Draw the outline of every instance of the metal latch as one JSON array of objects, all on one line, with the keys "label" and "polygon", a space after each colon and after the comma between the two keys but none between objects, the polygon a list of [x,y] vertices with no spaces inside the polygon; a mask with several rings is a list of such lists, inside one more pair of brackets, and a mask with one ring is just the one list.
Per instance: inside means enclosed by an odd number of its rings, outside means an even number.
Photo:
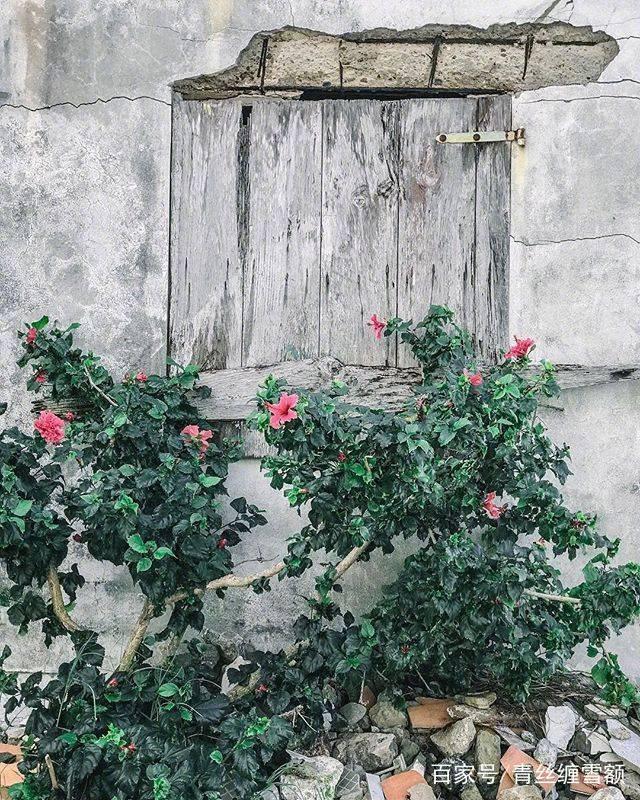
[{"label": "metal latch", "polygon": [[523,127],[516,130],[506,131],[475,131],[455,133],[441,133],[436,137],[436,141],[440,143],[454,143],[452,144],[465,143],[500,142],[506,141],[509,142],[514,142],[523,147],[525,143],[525,131]]}]

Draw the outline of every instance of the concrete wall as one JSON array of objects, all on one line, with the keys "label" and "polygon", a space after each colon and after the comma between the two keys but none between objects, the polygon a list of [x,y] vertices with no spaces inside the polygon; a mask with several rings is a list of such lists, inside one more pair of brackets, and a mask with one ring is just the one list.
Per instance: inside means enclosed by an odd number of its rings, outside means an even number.
[{"label": "concrete wall", "polygon": [[[378,27],[408,28],[429,23],[467,23],[483,27],[495,23],[563,20],[604,30],[619,40],[620,52],[596,83],[524,92],[514,98],[514,125],[527,128],[527,147],[512,149],[511,331],[538,340],[538,354],[567,363],[640,363],[639,254],[640,151],[635,133],[640,119],[640,15],[636,0],[397,0],[60,0],[5,0],[0,26],[0,210],[0,369],[3,399],[11,401],[13,418],[28,422],[28,404],[14,364],[18,351],[13,333],[17,326],[46,312],[66,322],[82,321],[84,343],[106,354],[115,369],[161,369],[164,358],[167,292],[168,184],[171,80],[229,66],[254,32],[290,24],[337,33]],[[637,508],[640,471],[639,412],[640,384],[628,383],[567,392],[563,411],[550,409],[544,414],[555,436],[572,444],[575,474],[568,491],[570,502],[598,512],[604,530],[624,538],[623,557],[638,558]],[[300,598],[291,586],[277,584],[269,595],[236,592],[224,602],[209,600],[209,627],[266,644],[282,644]],[[280,554],[287,534],[300,520],[265,483],[255,463],[245,462],[234,469],[233,488],[267,506],[272,523],[238,558],[267,560]],[[131,589],[127,576],[93,563],[77,614],[99,626],[116,656],[124,634],[112,613]],[[0,625],[0,640],[13,641],[17,669],[51,668],[63,653],[57,644],[48,654],[30,637],[15,643],[12,631]],[[388,558],[350,572],[345,583],[362,608],[371,587],[389,576]],[[620,646],[623,664],[639,678],[640,629]]]}]

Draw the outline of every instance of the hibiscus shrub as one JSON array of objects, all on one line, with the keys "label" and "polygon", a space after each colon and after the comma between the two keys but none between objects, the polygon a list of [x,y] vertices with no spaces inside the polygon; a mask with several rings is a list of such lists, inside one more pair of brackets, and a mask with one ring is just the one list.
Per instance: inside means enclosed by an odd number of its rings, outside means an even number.
[{"label": "hibiscus shrub", "polygon": [[[8,579],[2,595],[10,622],[23,634],[40,626],[47,645],[58,636],[69,636],[73,653],[51,680],[37,673],[22,681],[8,669],[9,648],[0,653],[0,685],[8,721],[18,709],[29,708],[23,766],[25,782],[11,791],[23,800],[104,798],[110,800],[204,800],[256,797],[287,758],[286,750],[319,735],[325,713],[343,690],[356,697],[363,682],[462,690],[489,679],[520,697],[560,668],[579,642],[588,640],[591,655],[601,654],[593,674],[606,699],[633,704],[638,695],[605,647],[607,637],[635,618],[640,607],[640,567],[611,565],[618,545],[598,533],[595,517],[566,507],[559,488],[569,474],[567,448],[553,445],[537,415],[540,400],[558,392],[551,364],[531,364],[532,341],[519,340],[496,365],[479,369],[468,336],[454,325],[449,311],[435,306],[421,323],[371,318],[374,336],[398,336],[421,364],[424,376],[411,399],[394,409],[367,408],[348,401],[348,388],[336,381],[327,391],[292,390],[273,376],[259,389],[253,424],[276,451],[262,464],[271,481],[308,520],[290,539],[283,562],[246,579],[235,575],[231,547],[266,521],[261,511],[241,497],[223,505],[228,465],[241,454],[236,442],[221,442],[197,411],[197,399],[207,393],[194,366],[178,367],[167,377],[136,372],[116,381],[97,356],[73,346],[74,325],[62,331],[43,318],[22,332],[23,365],[41,408],[30,434],[11,427],[0,432],[0,554]],[[204,626],[202,593],[250,585],[258,592],[268,588],[269,577],[299,576],[316,562],[320,551],[324,562],[306,613],[295,625],[296,644],[280,654],[246,651],[243,667],[230,670],[219,652],[198,638],[183,641],[188,628],[198,634]],[[115,612],[132,633],[117,664],[73,610],[84,588],[79,556],[126,568],[144,602],[136,620],[131,618],[129,596]],[[376,551],[391,554],[398,537],[424,543],[370,613],[358,622],[335,601],[343,572]],[[551,557],[575,555],[593,549],[582,584],[566,589]]]},{"label": "hibiscus shrub", "polygon": [[[407,560],[405,568],[369,616],[361,649],[343,663],[344,670],[391,677],[398,684],[404,676],[446,691],[466,689],[489,678],[522,700],[536,681],[545,680],[563,666],[579,642],[589,641],[591,655],[602,654],[595,673],[602,675],[609,658],[604,648],[607,637],[634,619],[640,610],[640,566],[611,566],[618,544],[598,533],[595,517],[566,507],[559,489],[569,474],[569,448],[552,444],[538,415],[539,400],[558,394],[553,367],[547,361],[534,365],[530,356],[534,343],[529,339],[517,340],[496,365],[479,369],[468,335],[453,324],[449,310],[435,306],[421,323],[371,318],[374,336],[398,336],[421,365],[424,379],[400,411],[361,407],[348,402],[346,387],[337,383],[327,392],[290,392],[283,382],[271,377],[258,394],[261,410],[253,421],[278,453],[263,460],[273,487],[285,490],[291,505],[307,511],[308,522],[289,542],[285,573],[297,576],[312,564],[319,547],[344,557],[355,547],[363,548],[364,560],[376,550],[389,554],[397,537],[414,537],[429,545]],[[584,569],[584,582],[566,589],[553,560],[564,553],[571,559],[590,550],[592,556]],[[329,566],[319,579],[315,614],[332,619],[338,611],[331,589],[338,588],[335,567]],[[624,703],[636,695],[623,683]]]},{"label": "hibiscus shrub", "polygon": [[[287,720],[266,712],[253,694],[232,699],[219,692],[225,663],[196,639],[177,653],[177,645],[188,627],[197,632],[203,628],[202,590],[213,582],[220,590],[234,566],[230,548],[265,519],[257,508],[237,497],[223,513],[228,465],[241,453],[236,442],[217,443],[194,403],[209,390],[199,386],[196,367],[176,368],[171,378],[139,372],[114,380],[97,356],[83,352],[72,343],[75,325],[62,331],[43,318],[22,333],[23,356],[19,362],[29,373],[28,387],[42,399],[32,434],[10,427],[0,432],[0,558],[9,578],[2,596],[10,622],[32,635],[39,624],[47,645],[58,635],[71,638],[72,656],[51,680],[37,673],[22,681],[6,668],[11,653],[6,646],[0,660],[0,690],[8,699],[5,709],[8,721],[23,707],[30,709],[23,746],[25,783],[12,789],[15,797],[134,800],[213,800],[222,796],[249,797],[263,786],[283,758],[292,732]],[[84,585],[81,568],[90,558],[126,568],[144,601],[139,617],[128,595],[113,612],[132,635],[118,663],[98,643],[96,634],[80,624],[72,608]],[[156,631],[150,636],[149,623],[156,618]]]}]

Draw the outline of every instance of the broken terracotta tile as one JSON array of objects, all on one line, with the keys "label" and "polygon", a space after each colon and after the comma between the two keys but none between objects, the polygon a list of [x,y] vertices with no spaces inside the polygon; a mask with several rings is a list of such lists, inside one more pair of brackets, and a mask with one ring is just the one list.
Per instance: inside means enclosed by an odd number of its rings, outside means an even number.
[{"label": "broken terracotta tile", "polygon": [[585,783],[585,775],[580,771],[578,780],[570,783],[571,790],[578,794],[587,795],[593,794],[598,790],[605,786],[605,782],[602,775],[589,775],[589,783]]},{"label": "broken terracotta tile", "polygon": [[362,689],[360,694],[359,703],[368,709],[372,708],[376,704],[377,700],[375,693],[367,685],[363,685]]},{"label": "broken terracotta tile", "polygon": [[497,797],[499,798],[502,792],[515,786],[515,782],[511,778],[506,771],[502,773],[497,792]]},{"label": "broken terracotta tile", "polygon": [[382,781],[382,786],[385,798],[385,800],[406,800],[409,789],[416,785],[428,783],[423,776],[415,770],[410,770],[392,776]]},{"label": "broken terracotta tile", "polygon": [[9,754],[17,756],[17,762],[8,764],[0,763],[0,798],[9,797],[5,789],[18,783],[23,782],[24,778],[18,769],[18,763],[21,758],[21,750],[18,745],[0,744],[0,754]]},{"label": "broken terracotta tile", "polygon": [[551,790],[559,779],[559,775],[537,761],[512,745],[508,749],[502,757],[501,762],[502,766],[512,779],[517,783],[516,776],[516,767],[529,766],[533,770],[535,782],[543,788],[547,793]]},{"label": "broken terracotta tile", "polygon": [[436,729],[445,727],[454,721],[448,713],[448,708],[454,704],[453,699],[448,699],[426,698],[422,697],[418,699],[419,705],[409,707],[408,712],[412,728],[432,729]]}]

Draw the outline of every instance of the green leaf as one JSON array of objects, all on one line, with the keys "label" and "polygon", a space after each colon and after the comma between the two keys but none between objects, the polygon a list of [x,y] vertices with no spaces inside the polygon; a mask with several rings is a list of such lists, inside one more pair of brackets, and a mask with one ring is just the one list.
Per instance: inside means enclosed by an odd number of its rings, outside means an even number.
[{"label": "green leaf", "polygon": [[213,750],[210,754],[210,758],[214,763],[221,764],[223,760],[223,756],[220,750]]},{"label": "green leaf", "polygon": [[21,499],[13,509],[11,513],[17,517],[24,517],[29,512],[33,505],[33,500]]},{"label": "green leaf", "polygon": [[179,687],[174,683],[169,682],[161,685],[158,689],[158,694],[162,697],[172,697],[179,693]]},{"label": "green leaf", "polygon": [[128,418],[126,412],[122,411],[118,411],[113,417],[112,424],[114,428],[119,428],[123,426],[128,422]]},{"label": "green leaf", "polygon": [[134,552],[142,554],[147,554],[147,546],[139,534],[134,534],[128,537],[127,542],[129,546]]},{"label": "green leaf", "polygon": [[48,316],[42,316],[40,319],[32,323],[32,327],[33,327],[37,330],[41,330],[46,327],[49,322]]},{"label": "green leaf", "polygon": [[222,478],[217,476],[212,476],[202,475],[198,478],[201,485],[207,488],[217,485],[223,480]]},{"label": "green leaf", "polygon": [[168,556],[175,558],[175,555],[171,549],[163,546],[158,548],[154,553],[153,557],[157,560],[161,560]]},{"label": "green leaf", "polygon": [[136,567],[136,571],[139,573],[147,571],[151,568],[152,564],[152,560],[146,557],[141,559],[137,562]]}]

